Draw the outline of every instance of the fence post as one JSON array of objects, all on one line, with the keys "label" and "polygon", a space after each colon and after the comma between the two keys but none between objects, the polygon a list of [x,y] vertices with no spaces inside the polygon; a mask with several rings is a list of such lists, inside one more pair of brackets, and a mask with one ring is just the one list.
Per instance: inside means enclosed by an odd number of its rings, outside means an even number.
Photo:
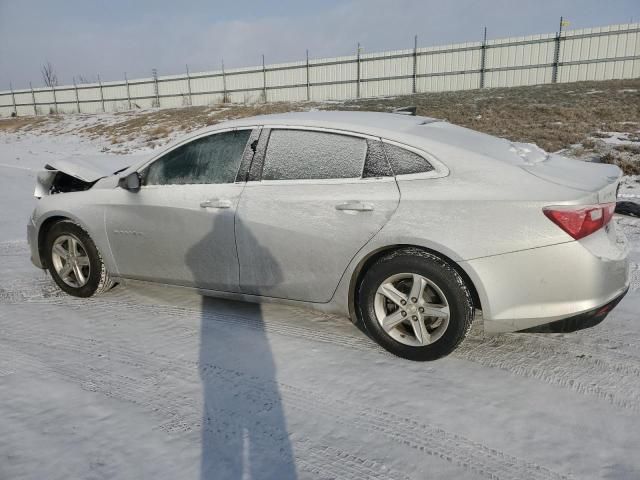
[{"label": "fence post", "polygon": [[128,81],[127,74],[125,71],[124,73],[126,88],[128,105],[128,109],[131,110],[132,109],[131,104],[131,100],[129,83]]},{"label": "fence post", "polygon": [[487,39],[487,28],[485,25],[484,30],[483,39],[481,49],[481,53],[480,76],[480,87],[481,89],[485,87],[485,75],[486,61]]},{"label": "fence post", "polygon": [[361,49],[359,41],[357,44],[357,54],[356,58],[357,64],[357,80],[356,78],[357,84],[357,98],[360,98],[360,79],[361,75],[360,56],[360,51]]},{"label": "fence post", "polygon": [[75,75],[73,78],[73,82],[75,94],[76,105],[77,109],[77,113],[81,113],[80,110],[80,105],[79,101],[78,88],[76,82]]},{"label": "fence post", "polygon": [[558,70],[560,54],[560,45],[562,32],[563,22],[563,16],[560,17],[559,29],[556,34],[554,54],[554,57],[552,73],[552,83],[557,83]]},{"label": "fence post", "polygon": [[192,97],[191,82],[188,64],[186,64],[187,81],[188,91],[188,101],[190,107],[192,104]]},{"label": "fence post", "polygon": [[157,109],[158,108],[160,107],[160,103],[159,94],[158,84],[157,69],[153,68],[152,71],[152,75],[154,83],[154,94],[155,96],[154,105]]},{"label": "fence post", "polygon": [[29,82],[29,84],[31,92],[33,107],[34,111],[34,115],[37,116],[37,109],[34,91],[31,82]]},{"label": "fence post", "polygon": [[99,86],[100,99],[101,103],[102,111],[105,112],[105,105],[104,103],[103,90],[100,76],[99,74],[97,75]]},{"label": "fence post", "polygon": [[412,93],[417,93],[417,48],[418,38],[417,33],[414,37],[414,44],[413,65],[413,76]]},{"label": "fence post", "polygon": [[309,75],[310,71],[309,60],[309,52],[307,48],[306,53],[306,85],[307,101],[310,101],[311,96],[310,93],[310,79]]},{"label": "fence post", "polygon": [[224,59],[222,59],[221,63],[222,67],[222,71],[223,89],[223,98],[222,103],[229,103],[228,100],[229,100],[227,97],[226,80],[224,64]]},{"label": "fence post", "polygon": [[11,81],[10,83],[10,89],[12,98],[13,108],[15,116],[17,116],[17,109],[14,92],[13,89]]},{"label": "fence post", "polygon": [[58,114],[58,110],[57,101],[55,90],[55,85],[53,85],[51,86],[52,90],[54,103],[54,110],[55,114]]},{"label": "fence post", "polygon": [[265,61],[264,54],[262,54],[262,60],[263,80],[263,93],[264,101],[266,104],[267,100],[267,95],[266,78],[266,74]]}]

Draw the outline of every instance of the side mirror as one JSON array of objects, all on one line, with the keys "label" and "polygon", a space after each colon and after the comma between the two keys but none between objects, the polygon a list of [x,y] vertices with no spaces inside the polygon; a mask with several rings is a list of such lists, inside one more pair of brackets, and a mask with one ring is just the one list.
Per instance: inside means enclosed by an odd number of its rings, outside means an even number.
[{"label": "side mirror", "polygon": [[119,179],[118,185],[122,188],[132,192],[136,192],[140,190],[141,184],[141,178],[138,172],[133,172],[127,176]]}]

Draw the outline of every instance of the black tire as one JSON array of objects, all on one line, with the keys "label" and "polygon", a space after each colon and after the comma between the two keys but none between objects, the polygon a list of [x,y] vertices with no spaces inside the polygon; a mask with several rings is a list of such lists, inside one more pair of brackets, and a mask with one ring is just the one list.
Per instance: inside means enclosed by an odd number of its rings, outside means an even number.
[{"label": "black tire", "polygon": [[[466,336],[471,327],[474,315],[474,309],[471,294],[462,277],[450,264],[439,257],[419,249],[409,248],[393,252],[377,260],[366,272],[357,290],[356,303],[359,315],[369,335],[380,345],[388,351],[400,357],[415,361],[423,361],[434,360],[447,355],[453,351]],[[449,305],[449,324],[441,337],[432,343],[424,346],[411,346],[398,341],[385,331],[377,320],[374,303],[378,287],[389,277],[402,273],[418,274],[433,282],[445,295]]]},{"label": "black tire", "polygon": [[[61,221],[54,224],[48,231],[45,238],[44,252],[47,268],[53,279],[61,290],[73,296],[86,298],[107,291],[115,285],[107,272],[101,256],[92,240],[86,231],[72,221]],[[80,243],[89,259],[89,274],[86,283],[80,287],[74,287],[65,283],[56,270],[52,257],[52,251],[54,243],[57,239],[63,235],[75,237]]]}]

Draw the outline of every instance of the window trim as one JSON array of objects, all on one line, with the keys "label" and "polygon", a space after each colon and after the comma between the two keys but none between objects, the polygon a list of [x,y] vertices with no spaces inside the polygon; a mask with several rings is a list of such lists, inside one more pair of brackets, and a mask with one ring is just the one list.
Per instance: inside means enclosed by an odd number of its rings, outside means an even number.
[{"label": "window trim", "polygon": [[[359,177],[336,178],[322,179],[296,179],[266,180],[262,179],[262,173],[259,180],[251,180],[247,183],[253,185],[259,184],[266,185],[321,184],[349,184],[358,183],[364,181],[395,181],[395,177],[376,177],[362,178],[363,171],[362,170]],[[290,130],[311,131],[349,136],[353,137],[360,138],[366,141],[368,139],[380,141],[380,137],[346,130],[322,127],[304,126],[298,125],[264,124],[263,130],[269,129],[269,140],[271,133],[275,130]],[[266,160],[266,151],[268,148],[268,140],[264,146],[264,157]],[[361,169],[364,170],[364,161]],[[264,168],[264,161],[262,166]]]},{"label": "window trim", "polygon": [[[233,131],[250,130],[261,129],[260,125],[251,126],[229,127],[213,131],[204,132],[188,138],[175,145],[171,146],[159,153],[136,168],[136,172],[141,175],[150,165],[160,160],[165,156],[182,147],[190,143],[201,139],[207,137],[219,134],[226,133]],[[164,187],[176,187],[192,185],[233,185],[231,184],[241,185],[247,183],[243,181],[237,181],[239,171],[242,166],[242,158],[234,177],[234,182],[220,183],[176,184],[152,185],[141,185],[140,189]],[[250,132],[249,139],[251,136]]]},{"label": "window trim", "polygon": [[407,174],[394,174],[394,178],[401,180],[412,180],[434,178],[440,178],[448,176],[451,173],[447,166],[440,161],[433,155],[419,148],[415,147],[396,141],[384,138],[380,138],[382,142],[407,150],[424,158],[433,168],[431,171]]}]

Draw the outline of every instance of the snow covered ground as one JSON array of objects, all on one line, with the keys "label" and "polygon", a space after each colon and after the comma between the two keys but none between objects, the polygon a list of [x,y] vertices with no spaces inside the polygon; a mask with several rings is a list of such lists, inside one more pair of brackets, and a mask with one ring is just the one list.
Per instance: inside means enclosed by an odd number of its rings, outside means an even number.
[{"label": "snow covered ground", "polygon": [[[633,289],[602,325],[574,334],[511,334],[485,339],[478,327],[455,354],[433,363],[412,363],[386,354],[345,319],[281,306],[260,306],[208,299],[176,289],[134,286],[118,287],[100,298],[84,300],[62,295],[47,276],[30,265],[24,229],[33,204],[34,173],[52,158],[100,151],[103,145],[69,135],[56,135],[0,134],[0,479],[394,479],[640,479],[640,220],[631,218],[616,218],[631,242]],[[623,192],[629,196],[640,194],[637,182],[628,180]]]}]

